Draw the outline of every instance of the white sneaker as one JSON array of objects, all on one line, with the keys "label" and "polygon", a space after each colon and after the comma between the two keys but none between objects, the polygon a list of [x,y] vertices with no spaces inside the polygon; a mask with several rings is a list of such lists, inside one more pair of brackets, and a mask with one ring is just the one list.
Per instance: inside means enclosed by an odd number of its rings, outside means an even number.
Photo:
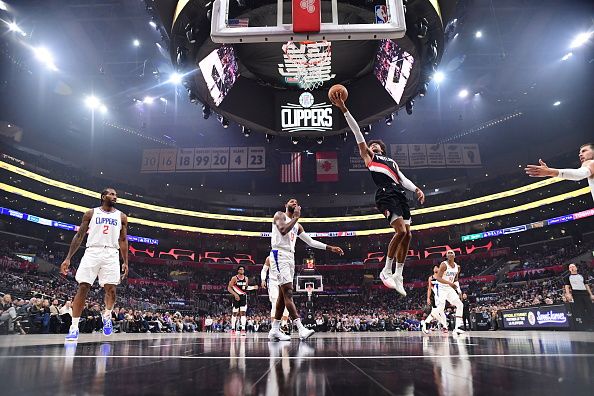
[{"label": "white sneaker", "polygon": [[401,275],[394,274],[392,277],[393,280],[395,285],[394,289],[400,294],[405,297],[407,294],[404,288],[403,281],[403,276]]},{"label": "white sneaker", "polygon": [[268,338],[272,341],[290,341],[291,337],[281,332],[280,329],[271,329],[268,334]]},{"label": "white sneaker", "polygon": [[421,329],[424,334],[429,334],[429,331],[427,329],[427,325],[425,321],[421,321]]},{"label": "white sneaker", "polygon": [[299,331],[299,337],[301,340],[305,340],[310,337],[316,332],[312,329],[303,328],[303,329]]},{"label": "white sneaker", "polygon": [[385,269],[381,271],[379,276],[383,283],[385,287],[392,289],[396,289],[396,284],[389,270]]},{"label": "white sneaker", "polygon": [[464,334],[465,332],[465,331],[459,328],[455,328],[453,331],[454,334],[459,335]]}]

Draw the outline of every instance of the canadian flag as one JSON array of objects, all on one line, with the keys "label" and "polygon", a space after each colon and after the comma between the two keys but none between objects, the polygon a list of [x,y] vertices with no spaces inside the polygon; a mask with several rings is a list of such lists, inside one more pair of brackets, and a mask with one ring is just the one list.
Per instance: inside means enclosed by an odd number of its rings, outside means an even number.
[{"label": "canadian flag", "polygon": [[338,181],[338,165],[337,152],[316,152],[317,174],[317,182],[334,182]]}]

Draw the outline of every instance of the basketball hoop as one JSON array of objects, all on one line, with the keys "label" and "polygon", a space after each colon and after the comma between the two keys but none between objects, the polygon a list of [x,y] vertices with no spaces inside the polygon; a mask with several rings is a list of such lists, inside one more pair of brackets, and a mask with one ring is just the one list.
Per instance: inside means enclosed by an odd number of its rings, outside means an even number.
[{"label": "basketball hoop", "polygon": [[283,47],[285,58],[294,68],[295,73],[295,77],[300,88],[311,91],[322,86],[324,82],[323,74],[328,74],[331,58],[331,42],[324,40],[319,42],[313,41],[301,41],[299,47],[292,41],[288,41]]}]

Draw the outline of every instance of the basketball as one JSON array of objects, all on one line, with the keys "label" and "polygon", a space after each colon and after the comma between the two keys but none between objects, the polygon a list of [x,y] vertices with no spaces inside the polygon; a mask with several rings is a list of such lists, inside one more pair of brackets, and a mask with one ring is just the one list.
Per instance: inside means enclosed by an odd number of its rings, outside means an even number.
[{"label": "basketball", "polygon": [[335,92],[339,91],[341,98],[345,103],[348,97],[348,91],[345,86],[344,86],[340,84],[336,84],[331,87],[328,92],[328,96],[331,102],[332,102],[332,97]]}]

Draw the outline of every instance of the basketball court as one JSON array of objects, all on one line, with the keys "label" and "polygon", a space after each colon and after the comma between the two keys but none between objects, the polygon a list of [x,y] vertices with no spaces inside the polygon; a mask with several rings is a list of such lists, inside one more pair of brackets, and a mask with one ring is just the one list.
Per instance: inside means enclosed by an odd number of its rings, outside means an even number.
[{"label": "basketball court", "polygon": [[594,336],[590,333],[562,332],[514,332],[500,331],[474,333],[454,338],[435,333],[428,336],[406,332],[317,334],[307,342],[298,341],[270,343],[264,333],[242,337],[208,333],[176,335],[156,334],[117,334],[108,339],[100,335],[82,335],[78,343],[64,346],[63,335],[37,337],[17,336],[0,338],[0,379],[3,385],[3,394],[76,394],[84,390],[88,394],[164,394],[291,395],[295,394],[326,395],[350,394],[357,395],[495,395],[503,393],[511,395],[591,395],[591,374],[594,369]]}]

